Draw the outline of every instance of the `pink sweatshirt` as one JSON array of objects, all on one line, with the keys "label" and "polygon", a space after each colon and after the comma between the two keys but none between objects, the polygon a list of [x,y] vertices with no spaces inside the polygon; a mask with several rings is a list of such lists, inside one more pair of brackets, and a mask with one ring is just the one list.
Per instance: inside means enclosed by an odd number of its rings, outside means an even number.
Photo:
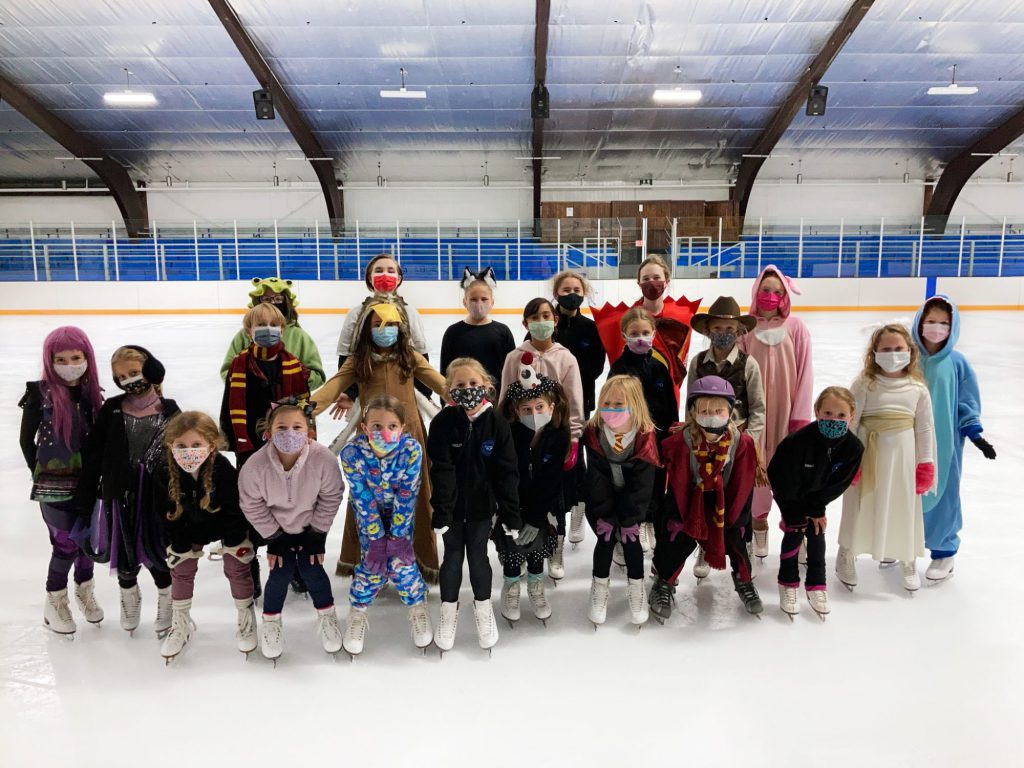
[{"label": "pink sweatshirt", "polygon": [[302,451],[295,465],[286,472],[272,443],[267,443],[244,464],[239,474],[240,505],[245,516],[262,537],[272,536],[279,528],[288,533],[300,533],[308,524],[321,533],[329,530],[341,503],[344,487],[338,460],[331,451],[319,443],[311,442]]},{"label": "pink sweatshirt", "polygon": [[[757,327],[751,332],[740,336],[737,343],[740,349],[753,357],[760,367],[765,398],[766,422],[760,445],[765,466],[770,461],[778,444],[791,432],[812,421],[813,377],[810,337],[805,325],[799,318],[791,315],[791,293],[800,293],[795,283],[773,265],[767,265],[754,282],[750,312],[758,318]],[[784,292],[776,316],[764,318],[758,314],[756,300],[761,283],[767,273],[772,273],[782,281]]]},{"label": "pink sweatshirt", "polygon": [[522,355],[528,351],[532,353],[534,360],[533,367],[538,374],[557,381],[561,386],[567,398],[570,424],[571,440],[578,441],[583,433],[584,425],[583,392],[578,362],[570,350],[555,341],[546,352],[540,353],[528,339],[507,355],[503,367],[499,395],[499,408],[504,399],[504,395],[509,385],[518,379]]}]

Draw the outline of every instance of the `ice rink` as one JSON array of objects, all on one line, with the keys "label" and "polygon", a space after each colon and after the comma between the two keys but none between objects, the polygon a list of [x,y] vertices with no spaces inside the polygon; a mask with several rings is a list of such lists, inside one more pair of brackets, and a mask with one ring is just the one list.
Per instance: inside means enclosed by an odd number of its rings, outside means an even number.
[{"label": "ice rink", "polygon": [[[41,626],[49,545],[17,442],[23,382],[39,378],[41,340],[54,326],[75,323],[87,330],[102,362],[121,343],[142,344],[168,366],[164,392],[184,409],[220,410],[219,364],[240,318],[225,316],[69,316],[3,317],[0,339],[2,412],[0,571],[0,765],[144,766],[233,765],[503,766],[648,765],[658,763],[713,765],[1021,766],[1024,754],[1017,726],[1024,672],[1024,595],[1015,546],[1024,539],[1019,482],[1022,475],[1024,344],[1016,312],[964,312],[959,348],[975,366],[981,383],[985,434],[1000,456],[988,463],[972,445],[965,446],[965,528],[954,579],[907,597],[898,568],[881,572],[865,558],[858,560],[862,584],[850,595],[833,576],[839,506],[830,509],[828,565],[833,614],[820,623],[800,593],[802,612],[793,623],[779,611],[776,578],[780,537],[773,511],[770,557],[754,571],[765,608],[762,621],[744,614],[727,572],[716,572],[698,588],[688,565],[677,592],[677,612],[665,627],[651,621],[640,632],[628,626],[624,573],[614,570],[608,623],[597,632],[586,619],[592,538],[566,554],[566,578],[548,593],[555,613],[545,628],[533,618],[524,596],[523,618],[513,632],[499,616],[500,640],[491,658],[477,646],[467,578],[455,650],[441,660],[434,648],[423,658],[412,646],[406,612],[391,590],[372,609],[365,653],[354,662],[327,657],[317,644],[312,604],[292,593],[284,613],[286,652],[276,669],[257,653],[245,661],[234,647],[235,613],[219,563],[201,561],[193,613],[199,628],[186,654],[166,668],[152,626],[156,589],[143,573],[143,624],[133,637],[119,629],[117,580],[97,565],[97,593],[108,618],[98,629],[81,620],[73,642],[54,635]],[[805,313],[814,343],[815,388],[851,382],[863,359],[868,325],[888,315]],[[310,315],[301,321],[317,342],[330,374],[341,316]],[[424,317],[435,356],[444,330],[455,316]],[[340,618],[346,618],[348,580],[332,577]],[[340,515],[327,544],[332,565],[340,542]],[[330,442],[338,425],[321,421],[320,440]],[[103,365],[102,382],[113,395],[109,366]],[[428,600],[436,625],[438,605],[435,589]],[[493,596],[497,606],[501,577],[496,566]]]}]

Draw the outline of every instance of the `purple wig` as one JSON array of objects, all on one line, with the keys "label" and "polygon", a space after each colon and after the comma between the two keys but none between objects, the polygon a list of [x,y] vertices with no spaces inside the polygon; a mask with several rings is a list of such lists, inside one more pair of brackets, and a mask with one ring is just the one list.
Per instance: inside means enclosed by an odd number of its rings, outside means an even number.
[{"label": "purple wig", "polygon": [[70,441],[73,418],[71,401],[67,385],[55,371],[53,361],[56,354],[68,350],[80,350],[84,355],[89,367],[80,382],[83,405],[87,406],[95,418],[103,402],[93,347],[84,331],[74,326],[63,326],[52,331],[45,339],[43,349],[43,367],[42,380],[47,384],[53,404],[53,426],[57,438],[67,445]]}]

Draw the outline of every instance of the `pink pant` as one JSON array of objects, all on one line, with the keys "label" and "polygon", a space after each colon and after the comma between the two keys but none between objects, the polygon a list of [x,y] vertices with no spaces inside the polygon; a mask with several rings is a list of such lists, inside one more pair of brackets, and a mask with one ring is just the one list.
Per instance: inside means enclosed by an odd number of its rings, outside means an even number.
[{"label": "pink pant", "polygon": [[773,497],[771,488],[767,486],[761,487],[754,487],[752,506],[752,515],[754,519],[767,519],[771,509]]},{"label": "pink pant", "polygon": [[[254,591],[254,587],[250,565],[242,562],[229,554],[225,554],[222,561],[224,573],[229,582],[231,594],[234,599],[245,599],[252,598]],[[187,600],[193,598],[195,577],[198,570],[198,559],[189,558],[183,561],[171,570],[172,588],[172,600]]]}]

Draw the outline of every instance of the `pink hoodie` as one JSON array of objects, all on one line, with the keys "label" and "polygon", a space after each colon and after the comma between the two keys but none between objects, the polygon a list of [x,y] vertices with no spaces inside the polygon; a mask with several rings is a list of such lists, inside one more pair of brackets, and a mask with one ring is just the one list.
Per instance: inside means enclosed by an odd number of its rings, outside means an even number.
[{"label": "pink hoodie", "polygon": [[245,516],[261,536],[268,537],[280,529],[287,533],[300,533],[308,524],[321,533],[329,530],[341,503],[344,487],[338,460],[330,450],[317,442],[311,442],[304,448],[294,466],[286,473],[272,443],[267,443],[244,464],[239,474],[240,505]]},{"label": "pink hoodie", "polygon": [[[813,378],[810,337],[805,325],[799,318],[791,315],[791,294],[800,292],[794,281],[785,275],[775,265],[767,265],[753,284],[750,312],[758,318],[756,329],[739,337],[738,344],[740,349],[754,357],[760,368],[765,395],[766,421],[760,445],[765,467],[771,459],[778,444],[791,432],[807,424],[812,420]],[[776,315],[764,318],[758,313],[756,297],[765,275],[770,273],[779,278],[783,285],[784,292]],[[766,517],[771,504],[770,490],[767,496],[767,507],[763,495],[755,492],[754,517]]]}]

